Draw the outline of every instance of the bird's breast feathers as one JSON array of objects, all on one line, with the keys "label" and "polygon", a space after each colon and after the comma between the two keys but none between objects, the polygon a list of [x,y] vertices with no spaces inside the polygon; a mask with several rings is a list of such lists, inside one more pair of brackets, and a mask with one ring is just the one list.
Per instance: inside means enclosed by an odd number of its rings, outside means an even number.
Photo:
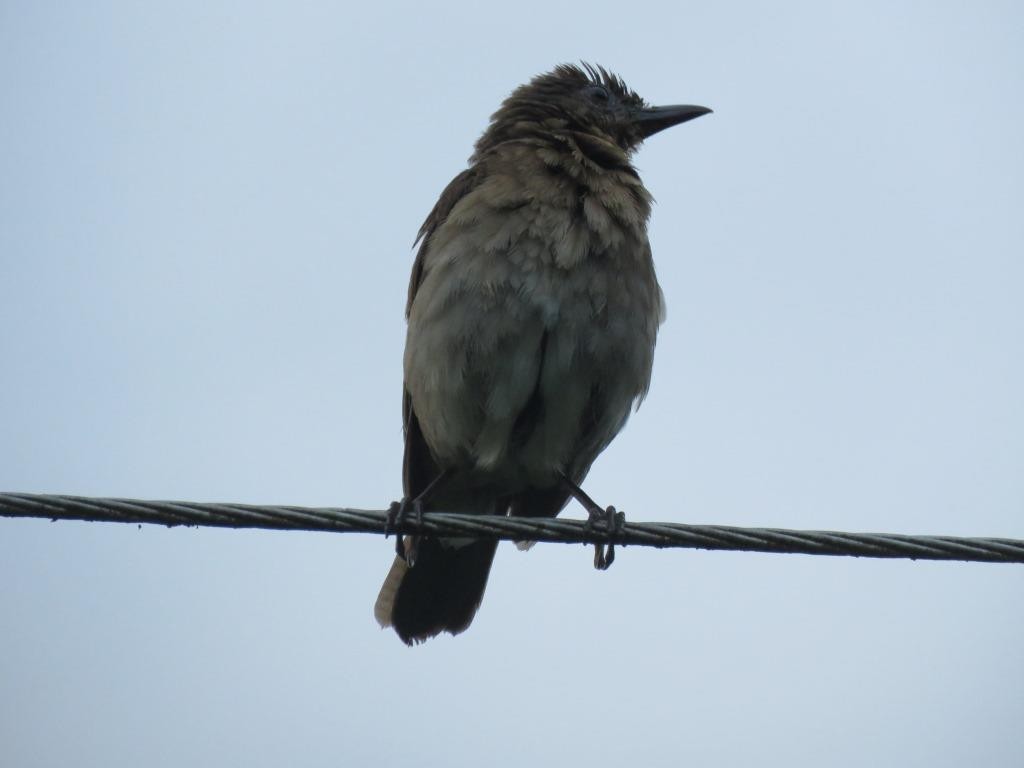
[{"label": "bird's breast feathers", "polygon": [[521,452],[523,459],[536,465],[526,473],[551,472],[564,467],[578,447],[580,426],[599,393],[604,411],[598,450],[619,430],[634,401],[643,396],[649,383],[656,332],[662,318],[662,298],[655,276],[645,229],[646,213],[629,205],[629,185],[599,193],[570,182],[531,186],[515,175],[493,175],[459,201],[427,242],[422,278],[411,306],[405,358],[405,383],[428,445],[443,463],[500,466],[531,403],[544,402],[543,416],[534,426],[533,450]]}]

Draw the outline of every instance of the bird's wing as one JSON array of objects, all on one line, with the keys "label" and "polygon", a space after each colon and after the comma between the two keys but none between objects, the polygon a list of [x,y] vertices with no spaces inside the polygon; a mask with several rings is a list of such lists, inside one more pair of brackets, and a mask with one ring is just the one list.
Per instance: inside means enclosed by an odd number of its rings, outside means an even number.
[{"label": "bird's wing", "polygon": [[[479,184],[482,176],[478,166],[474,166],[462,172],[449,183],[419,230],[416,241],[420,244],[411,273],[406,310],[408,316],[424,275],[424,266],[433,233],[447,218],[456,204]],[[405,498],[415,498],[440,472],[426,444],[414,410],[408,388],[403,387],[403,420],[405,440],[405,449],[403,463],[403,481]]]},{"label": "bird's wing", "polygon": [[410,313],[413,302],[423,277],[424,263],[433,233],[447,218],[456,204],[479,184],[482,176],[477,165],[462,172],[450,182],[425,220],[417,235],[416,242],[420,244],[411,274],[406,307],[406,317]]}]

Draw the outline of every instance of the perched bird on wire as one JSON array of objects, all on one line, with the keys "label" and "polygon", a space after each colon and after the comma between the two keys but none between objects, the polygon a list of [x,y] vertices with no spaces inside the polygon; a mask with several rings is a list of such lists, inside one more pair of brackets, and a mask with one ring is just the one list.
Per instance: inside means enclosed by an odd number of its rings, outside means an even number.
[{"label": "perched bird on wire", "polygon": [[[468,168],[451,181],[422,225],[408,293],[403,408],[405,440],[403,501],[392,506],[391,522],[425,510],[533,517],[556,516],[572,497],[581,502],[593,520],[613,528],[623,520],[613,507],[602,509],[579,488],[594,460],[616,435],[649,389],[657,329],[664,318],[662,293],[656,279],[646,228],[652,200],[631,163],[632,153],[652,134],[711,112],[700,105],[650,106],[604,67],[561,65],[511,92],[477,142]],[[482,600],[497,541],[398,536],[397,556],[377,599],[374,615],[383,627],[391,626],[405,643],[421,642],[445,630],[455,635],[468,627]],[[615,550],[597,545],[594,565],[607,568]]]}]

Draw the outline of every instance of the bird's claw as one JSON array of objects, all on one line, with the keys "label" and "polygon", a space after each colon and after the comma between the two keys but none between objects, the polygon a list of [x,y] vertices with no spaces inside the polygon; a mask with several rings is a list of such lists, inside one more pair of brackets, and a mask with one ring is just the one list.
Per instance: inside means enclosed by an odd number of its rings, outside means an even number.
[{"label": "bird's claw", "polygon": [[385,521],[385,528],[384,533],[386,538],[393,533],[397,536],[395,544],[396,554],[400,557],[405,557],[404,542],[404,536],[396,530],[404,520],[407,511],[409,499],[404,498],[399,502],[392,502],[388,510]]},{"label": "bird's claw", "polygon": [[411,509],[414,518],[417,525],[423,525],[424,504],[420,498],[412,499],[404,498],[399,502],[393,502],[389,507],[385,522],[385,539],[393,532],[396,536],[395,546],[397,555],[405,560],[410,567],[414,564],[418,551],[418,537],[411,536],[407,538],[397,530],[405,521]]},{"label": "bird's claw", "polygon": [[595,543],[594,567],[599,570],[608,570],[615,560],[615,553],[614,536],[621,532],[625,522],[625,513],[618,511],[614,506],[610,506],[605,509],[596,508],[589,510],[589,516],[586,524],[587,528],[592,530],[596,528],[603,531],[610,541]]}]

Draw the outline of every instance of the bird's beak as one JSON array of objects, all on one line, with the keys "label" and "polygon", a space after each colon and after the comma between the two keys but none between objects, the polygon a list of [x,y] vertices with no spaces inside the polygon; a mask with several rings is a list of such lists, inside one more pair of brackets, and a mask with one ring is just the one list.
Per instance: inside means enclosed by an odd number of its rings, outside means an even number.
[{"label": "bird's beak", "polygon": [[712,112],[712,110],[703,106],[687,105],[672,105],[668,106],[658,106],[641,109],[634,113],[633,120],[638,127],[643,138],[647,138],[656,133],[668,128]]}]

